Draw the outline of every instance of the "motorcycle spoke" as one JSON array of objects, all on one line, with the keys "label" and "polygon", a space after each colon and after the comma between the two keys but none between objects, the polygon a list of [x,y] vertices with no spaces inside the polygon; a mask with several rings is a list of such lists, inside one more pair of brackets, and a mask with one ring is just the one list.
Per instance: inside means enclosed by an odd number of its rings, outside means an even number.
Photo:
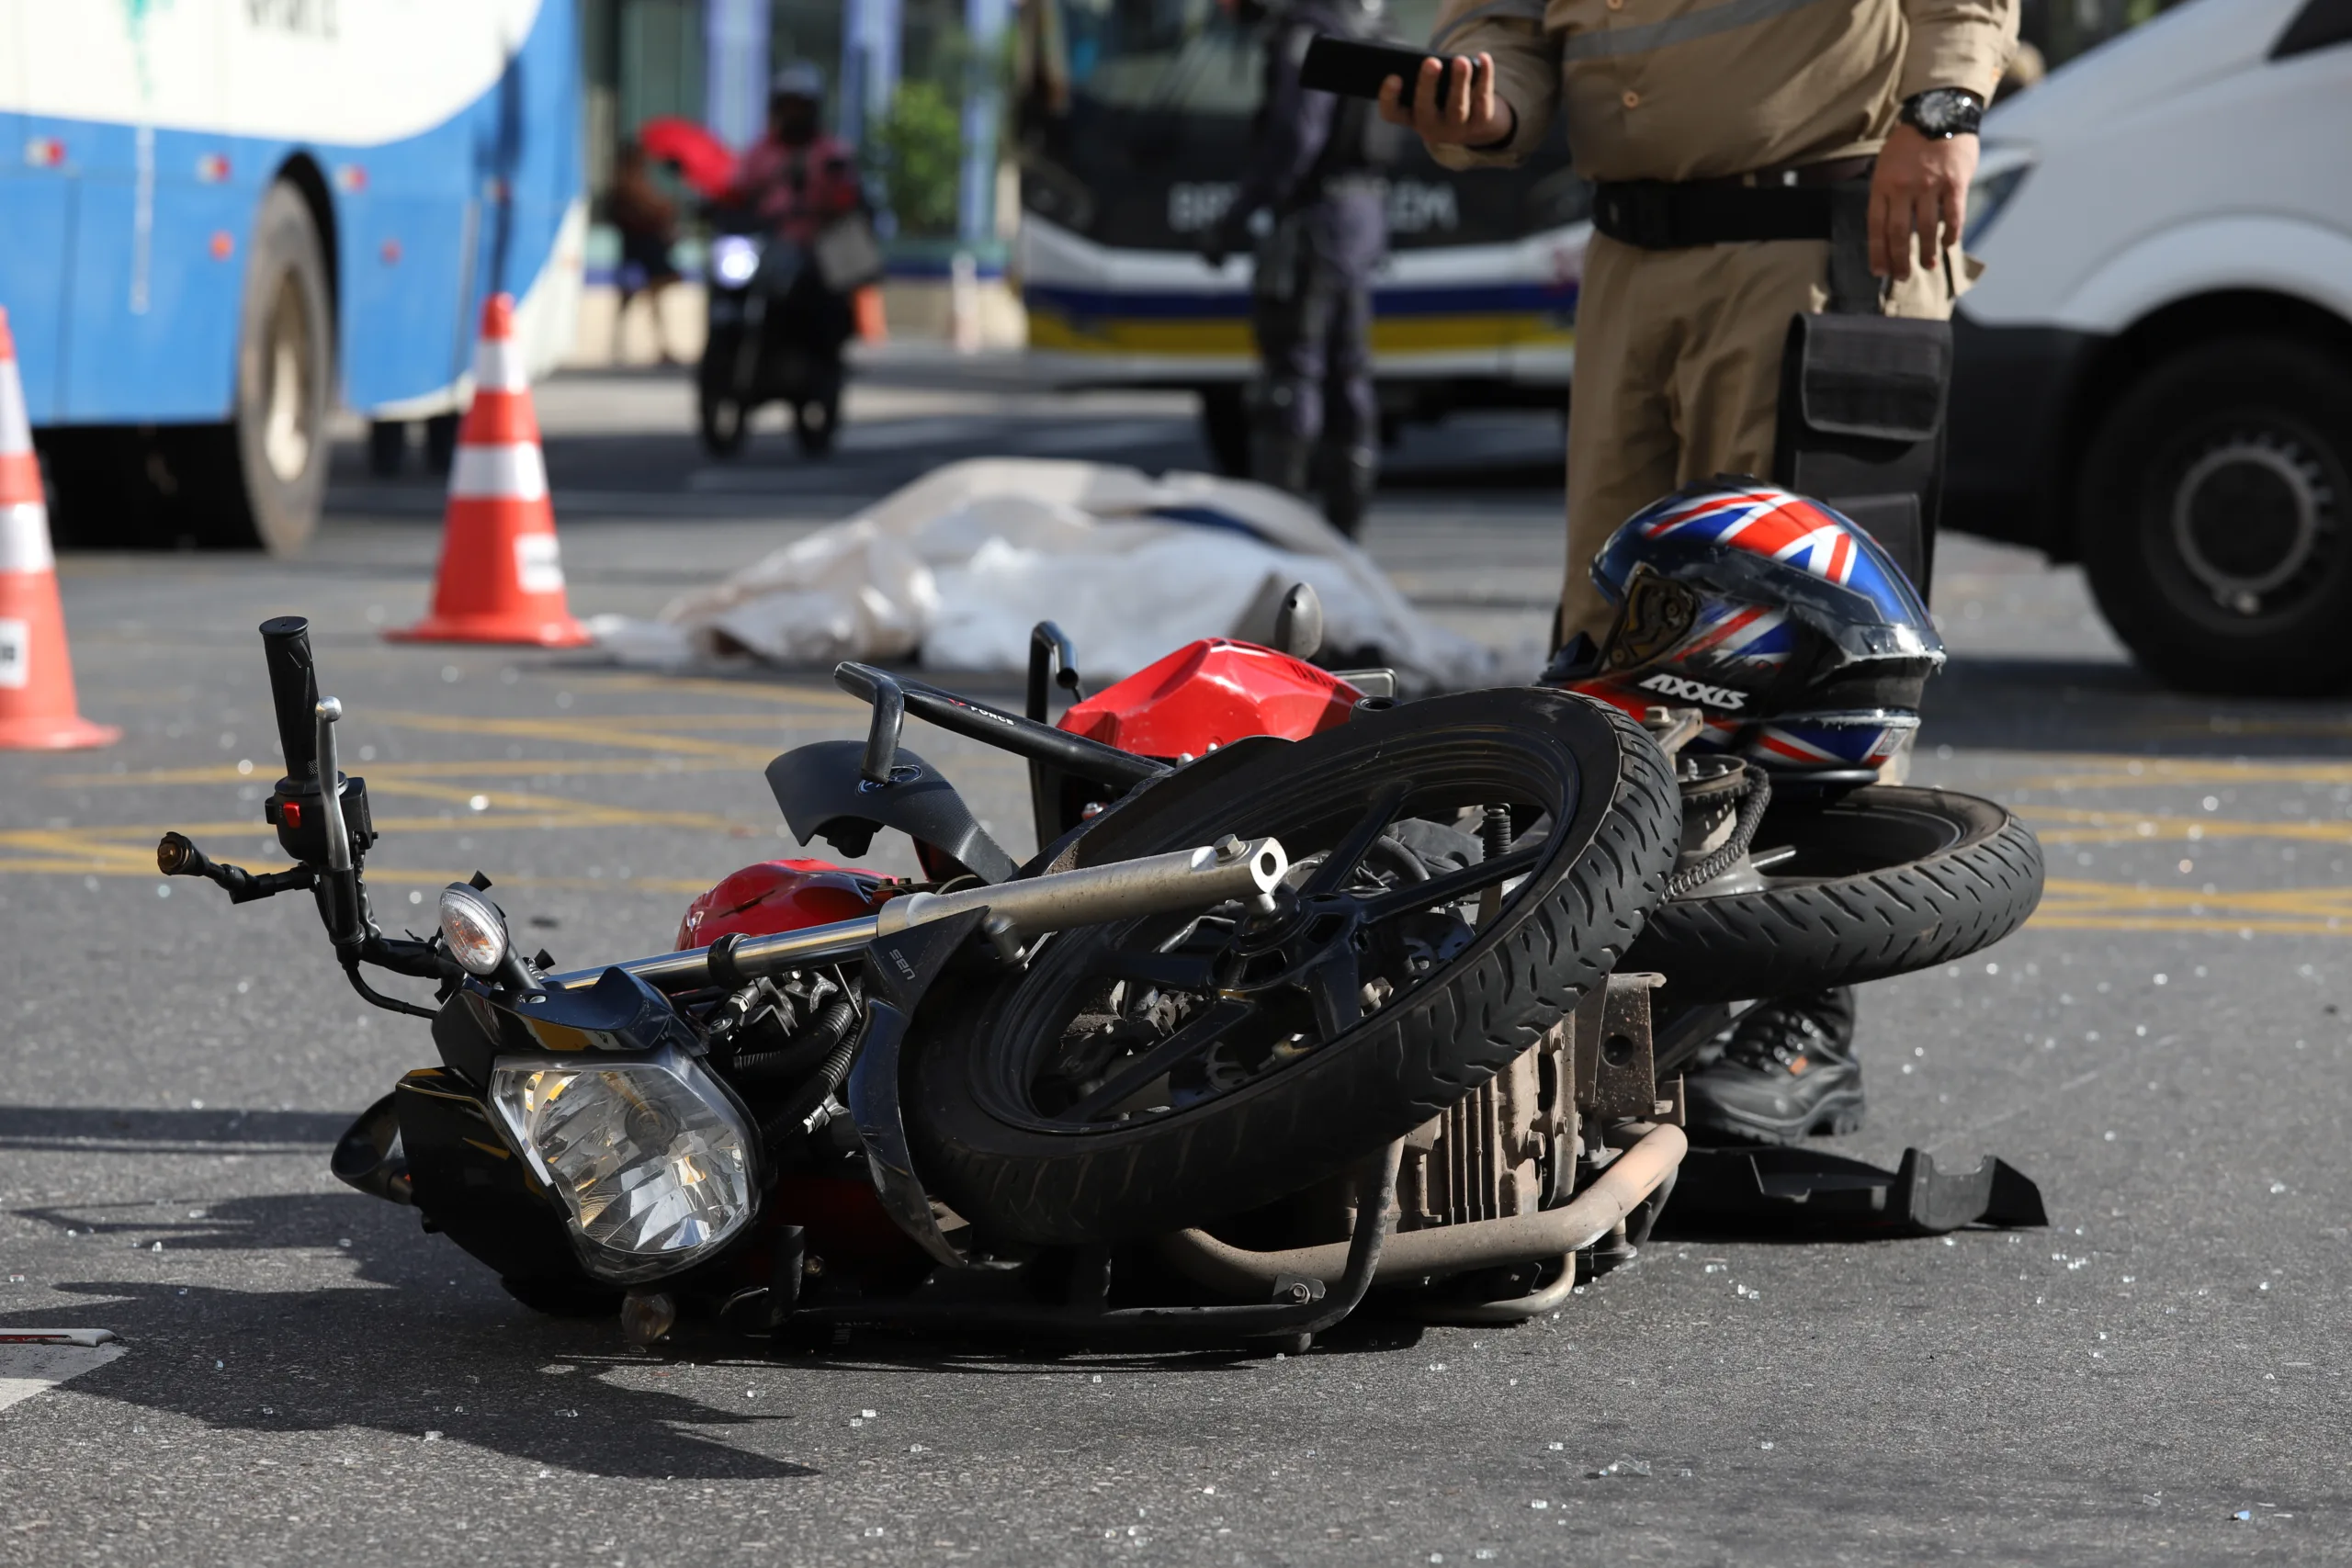
[{"label": "motorcycle spoke", "polygon": [[1362,918],[1370,923],[1406,913],[1454,905],[1474,895],[1531,871],[1540,863],[1546,846],[1539,842],[1492,860],[1476,863],[1419,883],[1365,897],[1361,900]]},{"label": "motorcycle spoke", "polygon": [[1235,1026],[1256,1013],[1256,1009],[1247,1002],[1221,999],[1057,1115],[1060,1121],[1091,1122],[1115,1109],[1167,1076],[1177,1066],[1217,1043]]},{"label": "motorcycle spoke", "polygon": [[1341,890],[1354,874],[1372,848],[1400,810],[1412,787],[1409,780],[1397,780],[1381,790],[1344,838],[1328,853],[1300,891],[1302,900]]},{"label": "motorcycle spoke", "polygon": [[1342,946],[1328,954],[1298,978],[1313,1010],[1317,1027],[1325,1043],[1333,1040],[1363,1020],[1363,985],[1358,959],[1351,946]]},{"label": "motorcycle spoke", "polygon": [[1164,990],[1202,993],[1215,987],[1216,964],[1213,956],[1181,953],[1123,950],[1103,953],[1094,965],[1093,973],[1100,977],[1139,981]]}]

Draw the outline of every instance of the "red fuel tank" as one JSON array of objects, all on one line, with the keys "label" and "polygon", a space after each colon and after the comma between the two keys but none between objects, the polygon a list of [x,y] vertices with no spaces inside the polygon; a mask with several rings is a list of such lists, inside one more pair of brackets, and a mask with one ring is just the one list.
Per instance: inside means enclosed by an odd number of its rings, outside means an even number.
[{"label": "red fuel tank", "polygon": [[871,913],[896,890],[893,881],[877,874],[816,860],[781,860],[748,866],[729,875],[693,902],[681,923],[676,946],[682,950],[704,946],[727,934],[764,935],[858,918]]},{"label": "red fuel tank", "polygon": [[1058,721],[1058,728],[1130,752],[1169,759],[1196,757],[1244,737],[1264,735],[1297,740],[1346,722],[1362,692],[1317,666],[1263,647],[1232,639],[1214,638],[1194,642],[1070,707]]}]

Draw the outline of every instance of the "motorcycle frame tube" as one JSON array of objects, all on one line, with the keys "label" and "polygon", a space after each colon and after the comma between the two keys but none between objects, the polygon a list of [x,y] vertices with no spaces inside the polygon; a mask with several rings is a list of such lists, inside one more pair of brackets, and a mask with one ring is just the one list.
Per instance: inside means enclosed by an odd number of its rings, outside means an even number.
[{"label": "motorcycle frame tube", "polygon": [[[1288,859],[1277,839],[1244,841],[1229,855],[1207,846],[945,894],[915,894],[889,900],[873,916],[734,942],[725,962],[731,974],[750,978],[854,957],[875,939],[984,908],[1016,938],[1150,915],[1208,909],[1230,901],[1260,899],[1270,895],[1288,871]],[[690,990],[716,984],[707,946],[622,962],[618,966],[666,992]],[[593,985],[610,964],[548,976],[549,988],[572,989]]]},{"label": "motorcycle frame tube", "polygon": [[[1091,1340],[1107,1338],[1212,1340],[1317,1333],[1337,1324],[1358,1307],[1381,1273],[1383,1248],[1394,1241],[1387,1222],[1404,1145],[1400,1141],[1382,1149],[1358,1171],[1359,1190],[1372,1192],[1374,1201],[1360,1205],[1350,1241],[1328,1248],[1338,1261],[1321,1298],[1237,1304],[1108,1309],[1082,1306],[1025,1308],[971,1302],[879,1298],[801,1308],[786,1321],[1033,1333]],[[1269,1278],[1261,1295],[1273,1296],[1279,1288],[1304,1291],[1302,1280]]]},{"label": "motorcycle frame tube", "polygon": [[[1689,1145],[1679,1127],[1660,1124],[1647,1132],[1564,1206],[1526,1214],[1402,1232],[1389,1238],[1374,1283],[1394,1285],[1477,1269],[1557,1258],[1591,1246],[1624,1218],[1680,1165]],[[1282,1279],[1337,1277],[1345,1269],[1347,1249],[1339,1243],[1265,1253],[1237,1247],[1196,1229],[1171,1233],[1159,1243],[1162,1258],[1197,1283],[1238,1295],[1262,1294]]]}]

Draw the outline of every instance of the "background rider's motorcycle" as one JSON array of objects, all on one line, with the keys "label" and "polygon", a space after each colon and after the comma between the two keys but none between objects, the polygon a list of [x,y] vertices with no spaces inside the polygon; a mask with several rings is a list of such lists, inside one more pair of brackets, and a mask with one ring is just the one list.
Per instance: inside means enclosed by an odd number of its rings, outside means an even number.
[{"label": "background rider's motorcycle", "polygon": [[853,295],[881,276],[882,255],[869,220],[861,210],[835,219],[804,246],[775,236],[741,209],[717,210],[707,276],[707,341],[697,372],[698,427],[707,451],[727,457],[741,452],[755,411],[770,401],[788,406],[798,447],[812,457],[830,452],[837,433],[845,368],[843,349],[854,332]]}]

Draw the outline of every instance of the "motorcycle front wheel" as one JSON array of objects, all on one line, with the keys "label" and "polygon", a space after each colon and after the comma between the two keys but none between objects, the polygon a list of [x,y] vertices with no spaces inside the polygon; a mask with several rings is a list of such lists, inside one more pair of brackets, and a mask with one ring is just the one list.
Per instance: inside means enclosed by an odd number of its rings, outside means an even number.
[{"label": "motorcycle front wheel", "polygon": [[1672,899],[1659,906],[1626,961],[1628,969],[1661,972],[1676,1004],[1754,999],[1860,984],[1946,963],[1986,948],[2018,929],[2037,908],[2044,877],[2040,846],[2033,834],[1996,803],[1945,790],[1869,785],[1825,805],[1777,797],[1752,840],[1758,856],[1786,849],[1794,853],[1766,868],[1760,890]]},{"label": "motorcycle front wheel", "polygon": [[743,401],[706,385],[699,389],[697,408],[699,434],[705,449],[715,457],[732,457],[741,454],[749,434],[750,411]]},{"label": "motorcycle front wheel", "polygon": [[[1279,836],[1295,867],[1271,913],[1233,906],[1198,917],[1159,917],[1081,928],[1042,939],[1017,971],[933,993],[910,1039],[906,1105],[920,1172],[937,1193],[988,1236],[1033,1245],[1108,1241],[1202,1224],[1308,1186],[1426,1122],[1532,1047],[1609,974],[1637,936],[1674,861],[1680,813],[1668,763],[1645,732],[1613,709],[1559,691],[1481,692],[1374,711],[1303,742],[1248,739],[1154,782],[1105,812],[1053,864],[1093,864],[1214,842],[1226,834]],[[1531,825],[1521,841],[1492,860],[1464,827],[1496,806]]]}]

